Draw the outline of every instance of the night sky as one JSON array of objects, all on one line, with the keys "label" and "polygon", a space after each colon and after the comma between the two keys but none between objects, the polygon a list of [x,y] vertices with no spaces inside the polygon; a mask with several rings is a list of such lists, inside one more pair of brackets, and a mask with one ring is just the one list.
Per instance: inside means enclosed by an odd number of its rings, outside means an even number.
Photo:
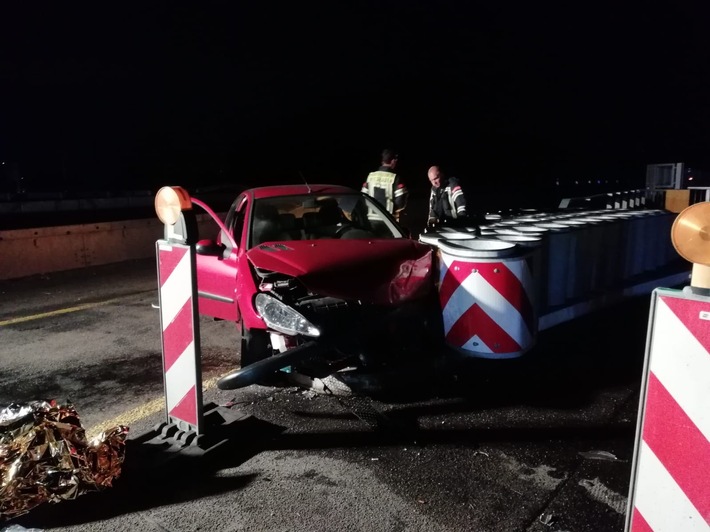
[{"label": "night sky", "polygon": [[683,162],[710,170],[710,17],[702,5],[667,2],[665,6],[587,3],[428,2],[422,1],[316,2],[5,2],[0,9],[0,88],[0,158],[19,167],[29,189],[61,190],[155,188],[169,183],[196,186],[295,182],[303,174],[309,181],[342,183],[358,188],[366,173],[378,165],[381,148],[392,146],[401,152],[400,169],[412,188],[427,186],[426,169],[435,162],[464,180],[468,187],[492,190],[599,179],[636,187],[644,184],[646,163]]}]

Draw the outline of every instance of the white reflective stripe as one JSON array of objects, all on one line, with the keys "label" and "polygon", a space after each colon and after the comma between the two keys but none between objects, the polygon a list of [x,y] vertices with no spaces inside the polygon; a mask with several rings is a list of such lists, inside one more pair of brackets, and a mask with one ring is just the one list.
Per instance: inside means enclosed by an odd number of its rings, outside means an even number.
[{"label": "white reflective stripe", "polygon": [[[512,338],[521,346],[530,346],[532,341],[532,335],[517,309],[511,304],[496,290],[488,283],[482,275],[476,273],[468,276],[456,289],[445,306],[443,313],[445,317],[453,316],[455,318],[450,321],[446,319],[444,325],[445,334],[448,334],[455,323],[474,303],[478,304],[485,313]],[[515,275],[521,275],[519,268]],[[476,294],[475,298],[471,294]]]},{"label": "white reflective stripe", "polygon": [[187,300],[191,297],[192,289],[192,281],[190,273],[191,266],[190,257],[190,253],[188,250],[182,258],[169,277],[164,283],[160,291],[160,303],[163,320],[162,325],[164,330],[168,327],[182,308]]},{"label": "white reflective stripe", "polygon": [[[519,280],[529,298],[532,298],[533,292],[533,276],[525,256],[516,260],[508,260],[504,262],[509,271]],[[442,283],[448,270],[453,262],[457,260],[455,257],[447,254],[442,254],[439,272],[439,283]]]},{"label": "white reflective stripe", "polygon": [[493,353],[492,349],[479,338],[478,335],[475,335],[467,341],[461,348],[468,351],[472,351],[478,353]]},{"label": "white reflective stripe", "polygon": [[458,197],[463,195],[461,189],[455,189],[452,194],[452,200],[454,200],[455,201]]},{"label": "white reflective stripe", "polygon": [[403,195],[407,193],[406,188],[399,188],[395,190],[394,195],[396,197],[402,196]]},{"label": "white reflective stripe", "polygon": [[457,208],[455,204],[454,197],[454,195],[453,195],[450,187],[446,187],[445,190],[445,194],[451,210],[451,215],[454,219],[458,217],[458,213]]},{"label": "white reflective stripe", "polygon": [[466,207],[465,206],[461,206],[457,208],[457,213],[462,213],[466,211]]},{"label": "white reflective stripe", "polygon": [[166,383],[166,400],[168,413],[179,403],[192,387],[197,385],[196,380],[195,355],[195,346],[194,341],[188,345],[184,351],[172,365],[165,375]]},{"label": "white reflective stripe", "polygon": [[534,295],[534,288],[533,275],[529,267],[527,260],[521,259],[522,260],[506,261],[505,264],[511,272],[519,281],[523,287],[528,298],[532,302]]},{"label": "white reflective stripe", "polygon": [[710,354],[659,296],[656,300],[656,313],[650,358],[650,369],[706,438],[710,441],[710,367]]},{"label": "white reflective stripe", "polygon": [[703,517],[688,499],[678,485],[644,441],[641,441],[638,463],[638,472],[635,486],[634,505],[654,532],[679,532],[708,531],[708,524]]}]

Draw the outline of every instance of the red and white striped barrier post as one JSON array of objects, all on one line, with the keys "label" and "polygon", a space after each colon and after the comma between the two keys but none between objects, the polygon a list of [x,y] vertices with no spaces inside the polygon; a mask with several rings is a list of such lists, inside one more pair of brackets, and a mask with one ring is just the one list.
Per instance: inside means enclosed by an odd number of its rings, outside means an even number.
[{"label": "red and white striped barrier post", "polygon": [[641,395],[625,529],[632,532],[691,531],[710,531],[710,245],[706,237],[710,223],[710,203],[688,207],[676,218],[671,231],[673,245],[681,256],[693,264],[691,284],[680,291],[657,287],[652,294]]},{"label": "red and white striped barrier post", "polygon": [[710,531],[710,298],[689,293],[659,288],[653,294],[644,377],[627,516],[627,529],[635,532],[650,531]]},{"label": "red and white striped barrier post", "polygon": [[197,238],[197,227],[189,194],[181,187],[163,187],[156,195],[155,205],[158,216],[165,225],[165,239],[156,241],[163,368],[167,423],[163,431],[185,444],[195,443],[197,438],[204,433],[199,322],[195,265],[195,245]]}]

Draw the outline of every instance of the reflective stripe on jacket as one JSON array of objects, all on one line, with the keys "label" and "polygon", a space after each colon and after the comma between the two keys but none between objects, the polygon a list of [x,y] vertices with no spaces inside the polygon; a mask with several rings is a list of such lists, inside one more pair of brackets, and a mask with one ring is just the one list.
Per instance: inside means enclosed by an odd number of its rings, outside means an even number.
[{"label": "reflective stripe on jacket", "polygon": [[395,173],[380,169],[369,174],[367,180],[362,187],[362,192],[370,195],[382,204],[391,213],[395,214],[403,210],[406,206],[407,195],[408,193],[406,188]]},{"label": "reflective stripe on jacket", "polygon": [[430,203],[429,218],[444,219],[448,218],[453,219],[467,216],[466,205],[466,201],[461,187],[455,178],[450,178],[446,180],[446,186],[438,189],[432,188],[430,194]]}]

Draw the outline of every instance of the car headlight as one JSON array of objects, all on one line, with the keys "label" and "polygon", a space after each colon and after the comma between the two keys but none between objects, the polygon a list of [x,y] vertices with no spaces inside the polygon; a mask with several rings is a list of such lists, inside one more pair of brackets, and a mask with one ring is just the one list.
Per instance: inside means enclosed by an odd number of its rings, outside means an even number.
[{"label": "car headlight", "polygon": [[290,335],[300,334],[312,337],[318,337],[321,333],[319,329],[312,324],[303,316],[291,307],[287,305],[275,298],[265,294],[261,293],[255,297],[255,305],[257,310],[268,326],[277,331]]}]

